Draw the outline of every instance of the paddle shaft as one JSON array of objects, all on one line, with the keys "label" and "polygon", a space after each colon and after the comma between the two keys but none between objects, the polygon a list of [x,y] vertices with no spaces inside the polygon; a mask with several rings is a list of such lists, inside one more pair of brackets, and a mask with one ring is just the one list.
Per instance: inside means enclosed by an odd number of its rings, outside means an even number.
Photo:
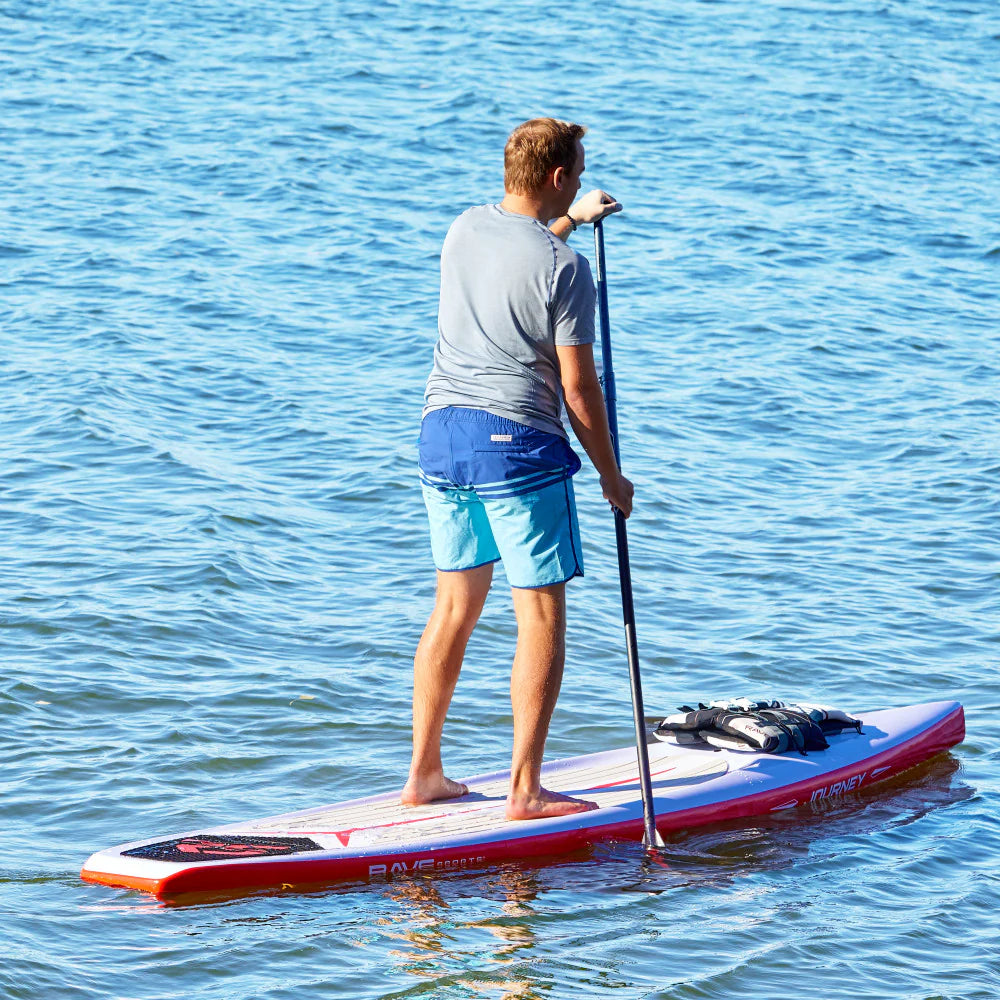
[{"label": "paddle shaft", "polygon": [[[626,523],[626,518],[620,510],[613,508],[614,515],[623,613],[626,641],[644,818],[644,842],[647,847],[664,846],[656,829],[640,674]],[[602,224],[599,220],[594,226],[597,264],[597,288],[603,370],[602,383],[615,459],[620,470],[621,464],[617,421],[616,392],[611,348],[603,231]]]}]

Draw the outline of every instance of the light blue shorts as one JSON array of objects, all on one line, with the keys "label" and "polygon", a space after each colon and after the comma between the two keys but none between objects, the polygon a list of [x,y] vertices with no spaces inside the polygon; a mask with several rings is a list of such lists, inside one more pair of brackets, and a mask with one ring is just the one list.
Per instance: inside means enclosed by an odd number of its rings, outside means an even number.
[{"label": "light blue shorts", "polygon": [[442,571],[461,571],[502,560],[511,587],[535,588],[562,583],[583,574],[582,550],[571,476],[581,465],[566,440],[481,410],[451,407],[429,413],[422,424],[420,445],[422,490],[429,518],[432,553],[436,567]]},{"label": "light blue shorts", "polygon": [[502,560],[508,581],[512,587],[535,588],[564,582],[584,573],[579,531],[571,479],[566,479],[537,491],[504,498],[482,498],[472,489],[438,489],[423,485],[422,490],[429,517],[432,553],[436,567],[443,571],[459,571]]}]

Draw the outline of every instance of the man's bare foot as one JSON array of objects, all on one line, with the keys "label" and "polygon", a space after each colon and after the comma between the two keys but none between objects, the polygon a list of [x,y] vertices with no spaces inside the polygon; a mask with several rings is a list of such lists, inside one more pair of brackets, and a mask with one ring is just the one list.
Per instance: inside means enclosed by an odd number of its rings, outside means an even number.
[{"label": "man's bare foot", "polygon": [[576,814],[598,809],[598,805],[594,802],[578,799],[559,793],[540,788],[537,794],[510,794],[507,801],[506,816],[507,820],[527,820]]},{"label": "man's bare foot", "polygon": [[408,806],[424,805],[435,801],[453,799],[467,794],[469,790],[466,785],[452,780],[441,775],[430,778],[418,779],[412,777],[408,780],[402,791],[400,799],[401,804]]}]

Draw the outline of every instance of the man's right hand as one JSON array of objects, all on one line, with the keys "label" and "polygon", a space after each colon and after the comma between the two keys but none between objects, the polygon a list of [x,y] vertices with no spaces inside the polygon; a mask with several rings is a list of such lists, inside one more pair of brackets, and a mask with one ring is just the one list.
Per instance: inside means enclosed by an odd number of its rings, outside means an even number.
[{"label": "man's right hand", "polygon": [[619,473],[612,481],[609,477],[600,477],[600,483],[604,497],[612,506],[621,512],[626,519],[630,516],[633,504],[634,488],[632,482]]},{"label": "man's right hand", "polygon": [[570,207],[569,213],[573,220],[579,225],[595,223],[608,215],[624,210],[622,205],[606,192],[598,189],[590,192],[582,197]]}]

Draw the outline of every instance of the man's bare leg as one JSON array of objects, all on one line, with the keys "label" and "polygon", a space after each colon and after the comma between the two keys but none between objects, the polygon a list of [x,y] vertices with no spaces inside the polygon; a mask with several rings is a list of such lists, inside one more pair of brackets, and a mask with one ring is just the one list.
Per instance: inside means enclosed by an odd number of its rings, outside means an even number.
[{"label": "man's bare leg", "polygon": [[467,793],[467,787],[446,777],[443,771],[440,743],[446,715],[461,668],[467,643],[478,620],[487,596],[492,578],[493,566],[489,564],[472,569],[455,572],[438,572],[436,603],[418,646],[414,660],[413,720],[413,753],[408,780],[401,794],[403,805],[418,805],[441,799],[455,798]]},{"label": "man's bare leg", "polygon": [[596,804],[543,789],[540,783],[540,773],[547,734],[560,689],[565,657],[565,583],[536,589],[512,588],[518,631],[517,646],[511,678],[511,696],[514,720],[514,739],[510,788],[506,812],[508,820],[520,820],[564,815],[597,809]]}]

